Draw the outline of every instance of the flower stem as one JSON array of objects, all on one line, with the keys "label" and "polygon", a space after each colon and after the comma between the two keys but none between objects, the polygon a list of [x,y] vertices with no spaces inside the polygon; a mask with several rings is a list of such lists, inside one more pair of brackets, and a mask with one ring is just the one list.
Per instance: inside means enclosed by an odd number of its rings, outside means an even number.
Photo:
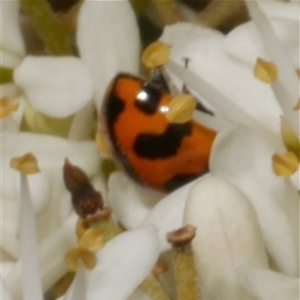
[{"label": "flower stem", "polygon": [[21,0],[21,7],[24,12],[27,16],[31,22],[37,33],[45,45],[46,51],[50,54],[59,56],[72,54],[71,35],[63,27],[60,23],[57,17],[51,9],[49,5],[46,0],[34,0],[36,1]]},{"label": "flower stem", "polygon": [[151,296],[152,299],[166,300],[170,300],[170,298],[166,293],[161,284],[155,275],[151,274],[141,283],[140,287]]},{"label": "flower stem", "polygon": [[177,300],[199,300],[200,298],[198,289],[197,282],[196,272],[194,266],[194,259],[192,251],[190,246],[180,248],[173,248],[173,252],[174,270],[176,284],[177,294]]},{"label": "flower stem", "polygon": [[13,70],[9,68],[2,66],[0,66],[0,84],[3,84],[8,83],[13,81]]}]

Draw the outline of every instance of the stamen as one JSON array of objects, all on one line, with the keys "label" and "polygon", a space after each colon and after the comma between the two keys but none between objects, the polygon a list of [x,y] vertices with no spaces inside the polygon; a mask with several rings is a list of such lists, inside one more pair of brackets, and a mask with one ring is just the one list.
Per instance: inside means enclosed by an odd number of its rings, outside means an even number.
[{"label": "stamen", "polygon": [[65,255],[65,262],[68,269],[72,271],[76,271],[79,265],[79,262],[82,261],[87,268],[90,269],[96,265],[96,261],[95,252],[104,246],[104,230],[95,228],[88,228],[84,233],[78,241],[77,245],[70,251]]},{"label": "stamen", "polygon": [[111,153],[105,142],[103,134],[99,132],[97,132],[95,136],[96,146],[97,144],[98,149],[100,152],[101,156],[102,156],[107,159],[111,159],[112,157]]},{"label": "stamen", "polygon": [[142,55],[142,61],[145,66],[149,68],[154,68],[158,67],[162,65],[169,59],[170,55],[170,50],[171,46],[162,42],[157,42],[151,43],[144,51]]},{"label": "stamen", "polygon": [[192,117],[192,115],[197,103],[193,96],[189,94],[179,94],[173,98],[169,105],[169,109],[166,115],[168,122],[173,123],[184,123],[190,121]]},{"label": "stamen", "polygon": [[0,117],[1,119],[6,117],[12,113],[12,112],[17,111],[19,107],[19,103],[17,103],[11,100],[7,97],[4,97],[0,99]]},{"label": "stamen", "polygon": [[292,175],[293,174],[298,170],[299,166],[299,162],[298,158],[295,154],[294,152],[285,152],[287,153],[275,154],[273,155],[272,160],[272,164],[273,170],[276,175],[281,176],[287,177]]},{"label": "stamen", "polygon": [[197,277],[195,269],[194,259],[190,244],[191,240],[194,238],[196,231],[196,227],[189,225],[181,228],[180,229],[167,234],[167,240],[172,243],[173,247],[173,252],[174,272],[176,284],[177,296],[177,300],[195,300],[199,299],[199,292],[198,288]]},{"label": "stamen", "polygon": [[258,58],[254,67],[254,73],[255,77],[265,83],[270,83],[276,80],[278,76],[278,69],[276,65],[274,63],[266,61],[261,58]]},{"label": "stamen", "polygon": [[27,153],[22,156],[18,157],[12,158],[10,162],[10,167],[15,169],[24,174],[32,174],[40,172],[40,169],[39,169],[36,157],[31,153]]}]

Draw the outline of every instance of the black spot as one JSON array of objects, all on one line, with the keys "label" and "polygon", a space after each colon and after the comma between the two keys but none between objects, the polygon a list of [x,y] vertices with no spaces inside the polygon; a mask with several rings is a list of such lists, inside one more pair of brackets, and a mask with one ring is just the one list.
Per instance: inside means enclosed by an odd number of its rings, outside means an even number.
[{"label": "black spot", "polygon": [[160,89],[154,85],[149,83],[144,85],[144,87],[140,90],[138,92],[136,96],[135,103],[135,105],[138,109],[147,114],[153,114],[156,112],[161,96],[162,93]]},{"label": "black spot", "polygon": [[146,133],[138,135],[135,141],[134,146],[135,151],[138,156],[145,157],[149,159],[166,158],[176,154],[181,142],[183,137],[190,134],[191,130],[191,122],[181,124],[170,124],[167,128],[164,133],[160,134]]},{"label": "black spot", "polygon": [[209,170],[204,170],[206,171],[198,173],[182,174],[178,174],[173,177],[164,183],[163,187],[166,192],[170,192],[194,180],[201,175],[204,175]]},{"label": "black spot", "polygon": [[124,111],[125,107],[125,106],[124,102],[120,98],[113,94],[110,94],[106,100],[105,98],[106,103],[105,110],[104,108],[104,113],[107,119],[107,124],[109,129],[112,129],[116,120],[120,114]]}]

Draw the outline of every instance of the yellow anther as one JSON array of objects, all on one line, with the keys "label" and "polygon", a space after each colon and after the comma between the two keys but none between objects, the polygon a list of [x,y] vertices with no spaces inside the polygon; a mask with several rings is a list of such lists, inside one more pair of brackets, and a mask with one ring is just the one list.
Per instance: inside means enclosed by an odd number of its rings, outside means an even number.
[{"label": "yellow anther", "polygon": [[295,132],[293,130],[291,126],[288,122],[283,116],[281,119],[281,134],[285,145],[290,152],[294,152],[294,153],[300,160],[300,143],[299,138]]},{"label": "yellow anther", "polygon": [[[89,270],[94,267],[96,263],[96,257],[94,253],[96,251],[103,247],[104,243],[104,235],[105,229],[95,228],[84,229],[82,221],[79,219],[77,223],[76,229],[77,235],[80,236],[78,243],[74,248],[65,255],[65,262],[68,269],[72,271],[76,271],[78,267],[80,259]],[[80,230],[79,234],[77,231]]]},{"label": "yellow anther", "polygon": [[103,239],[104,235],[104,229],[90,228],[87,230],[86,230],[84,234],[81,238],[78,243],[78,247],[89,251],[94,252],[98,250],[102,247],[103,247],[104,243]]},{"label": "yellow anther", "polygon": [[272,160],[272,165],[274,173],[279,176],[283,176],[287,177],[292,175],[293,174],[298,170],[299,166],[299,161],[297,157],[294,152],[285,152],[287,153],[283,153],[279,154],[277,153],[273,155]]},{"label": "yellow anther", "polygon": [[100,153],[103,157],[103,158],[110,159],[112,158],[111,152],[110,152],[109,148],[108,148],[103,135],[100,131],[96,132],[95,138],[96,144]]},{"label": "yellow anther", "polygon": [[40,171],[36,157],[31,153],[28,153],[24,155],[19,157],[12,158],[10,162],[10,167],[14,168],[15,169],[24,174],[32,174],[40,172]]},{"label": "yellow anther", "polygon": [[190,121],[192,117],[192,115],[197,103],[193,96],[189,94],[180,94],[176,96],[175,96],[170,103],[169,106],[168,112],[166,113],[166,117],[169,123],[184,123]]},{"label": "yellow anther", "polygon": [[75,247],[70,251],[65,254],[65,263],[67,267],[69,270],[74,272],[78,269],[79,263],[81,260],[85,265],[88,269],[92,269],[96,264],[96,258],[94,253],[87,250],[82,249],[78,247]]},{"label": "yellow anther", "polygon": [[162,42],[158,41],[157,42],[151,43],[144,51],[142,55],[142,61],[145,66],[149,68],[153,68],[158,67],[162,65],[169,59],[171,46]]},{"label": "yellow anther", "polygon": [[270,83],[276,80],[278,75],[278,69],[276,65],[274,63],[266,61],[260,58],[258,58],[254,67],[254,73],[255,77],[265,83]]},{"label": "yellow anther", "polygon": [[0,99],[0,118],[4,118],[11,114],[13,112],[19,109],[19,103],[17,103],[11,100],[7,97],[4,97]]}]

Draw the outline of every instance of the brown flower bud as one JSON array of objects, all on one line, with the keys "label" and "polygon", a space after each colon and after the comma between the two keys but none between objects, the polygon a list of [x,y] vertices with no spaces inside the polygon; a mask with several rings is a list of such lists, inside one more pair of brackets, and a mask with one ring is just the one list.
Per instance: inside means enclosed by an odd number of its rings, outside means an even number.
[{"label": "brown flower bud", "polygon": [[102,197],[99,192],[95,191],[89,180],[87,175],[78,167],[72,164],[66,159],[64,164],[63,171],[64,180],[66,187],[70,192],[72,196],[73,207],[77,214],[84,220],[93,216],[99,213],[103,208],[103,202]]}]

